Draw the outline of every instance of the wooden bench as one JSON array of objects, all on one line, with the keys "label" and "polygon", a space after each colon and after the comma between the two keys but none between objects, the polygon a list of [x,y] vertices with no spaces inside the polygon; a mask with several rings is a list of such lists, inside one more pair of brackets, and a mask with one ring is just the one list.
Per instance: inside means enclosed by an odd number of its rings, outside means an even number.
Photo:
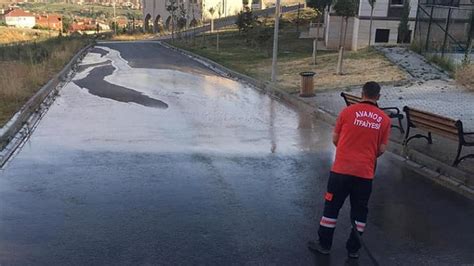
[{"label": "wooden bench", "polygon": [[[458,143],[457,155],[452,165],[456,166],[463,160],[467,158],[474,158],[474,154],[468,154],[460,158],[463,146],[474,146],[474,132],[464,132],[462,123],[460,120],[456,120],[406,106],[403,109],[406,114],[407,120],[407,129],[404,142],[405,147],[411,139],[418,138],[423,138],[427,139],[428,143],[432,145],[432,137],[431,132],[448,138],[457,141]],[[410,128],[415,128],[427,131],[428,135],[417,134],[410,137]]]},{"label": "wooden bench", "polygon": [[[391,118],[393,119],[397,119],[398,125],[393,125],[392,123],[391,127],[398,128],[402,134],[404,133],[404,129],[402,123],[404,116],[397,107],[386,107],[382,108],[378,107],[382,110]],[[361,97],[342,92],[341,95],[343,98],[347,106],[349,106],[353,104],[359,103],[363,100],[362,99]]]}]

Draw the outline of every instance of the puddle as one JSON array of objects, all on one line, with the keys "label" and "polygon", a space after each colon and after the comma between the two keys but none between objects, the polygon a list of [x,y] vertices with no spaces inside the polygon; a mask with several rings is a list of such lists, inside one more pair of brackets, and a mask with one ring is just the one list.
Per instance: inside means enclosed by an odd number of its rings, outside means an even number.
[{"label": "puddle", "polygon": [[90,71],[89,75],[82,79],[73,82],[80,87],[88,90],[91,94],[99,97],[106,98],[125,103],[136,103],[144,106],[164,109],[168,108],[168,104],[164,102],[147,96],[140,92],[110,83],[104,80],[105,77],[111,75],[115,69],[111,64],[97,67]]},{"label": "puddle", "polygon": [[102,57],[108,54],[109,52],[103,49],[96,47],[93,48],[89,51],[92,53],[96,53],[101,55],[101,57]]},{"label": "puddle", "polygon": [[78,67],[77,72],[82,72],[88,68],[91,67],[101,66],[106,65],[111,65],[109,64],[113,61],[110,60],[108,60],[104,62],[95,63],[80,65]]}]

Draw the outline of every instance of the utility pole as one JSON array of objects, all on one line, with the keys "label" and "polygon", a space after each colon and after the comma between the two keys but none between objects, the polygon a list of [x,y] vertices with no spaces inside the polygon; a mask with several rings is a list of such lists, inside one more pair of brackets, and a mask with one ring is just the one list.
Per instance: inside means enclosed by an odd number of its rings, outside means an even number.
[{"label": "utility pole", "polygon": [[279,24],[280,12],[280,0],[276,0],[275,15],[275,24],[274,33],[273,48],[272,69],[271,76],[271,80],[272,82],[276,82],[277,72],[277,63],[278,43]]}]

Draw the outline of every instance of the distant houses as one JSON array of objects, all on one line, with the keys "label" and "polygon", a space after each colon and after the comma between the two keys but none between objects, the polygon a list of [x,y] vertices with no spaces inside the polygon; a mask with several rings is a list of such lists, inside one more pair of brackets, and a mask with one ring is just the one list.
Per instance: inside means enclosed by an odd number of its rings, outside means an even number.
[{"label": "distant houses", "polygon": [[0,21],[3,21],[7,26],[19,28],[37,28],[57,30],[62,30],[63,28],[62,18],[60,15],[52,14],[48,14],[36,15],[24,10],[20,9],[11,9],[3,12],[3,14],[0,14]]},{"label": "distant houses", "polygon": [[[74,17],[70,22],[66,24],[61,15],[55,14],[35,14],[19,9],[12,9],[7,11],[3,15],[0,11],[0,23],[6,24],[6,26],[20,28],[25,28],[48,29],[57,31],[64,30],[70,32],[90,33],[100,31],[111,31],[110,21],[103,19],[96,19],[84,17]],[[125,16],[117,16],[115,20],[117,24],[118,29],[122,30],[122,29],[127,28],[131,29],[142,25],[143,21],[139,19],[130,20]]]},{"label": "distant houses", "polygon": [[8,11],[3,15],[5,22],[6,26],[11,26],[19,28],[33,28],[36,24],[36,19],[35,15],[21,9],[15,9]]},{"label": "distant houses", "polygon": [[96,19],[86,18],[78,18],[69,26],[68,31],[71,32],[92,33],[99,31],[108,31],[110,30],[110,26],[106,23],[106,21]]},{"label": "distant houses", "polygon": [[36,18],[36,26],[39,28],[49,29],[56,30],[62,30],[63,28],[62,18],[60,15],[52,14],[47,14],[43,15],[37,15]]}]

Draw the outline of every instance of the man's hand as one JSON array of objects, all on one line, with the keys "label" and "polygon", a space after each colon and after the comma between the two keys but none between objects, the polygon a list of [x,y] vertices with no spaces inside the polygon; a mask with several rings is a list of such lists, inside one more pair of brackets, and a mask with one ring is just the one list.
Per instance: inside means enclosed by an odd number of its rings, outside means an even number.
[{"label": "man's hand", "polygon": [[377,157],[379,157],[386,151],[387,145],[383,144],[381,144],[379,150]]},{"label": "man's hand", "polygon": [[339,138],[339,134],[335,133],[333,133],[333,144],[337,147],[338,142]]}]

